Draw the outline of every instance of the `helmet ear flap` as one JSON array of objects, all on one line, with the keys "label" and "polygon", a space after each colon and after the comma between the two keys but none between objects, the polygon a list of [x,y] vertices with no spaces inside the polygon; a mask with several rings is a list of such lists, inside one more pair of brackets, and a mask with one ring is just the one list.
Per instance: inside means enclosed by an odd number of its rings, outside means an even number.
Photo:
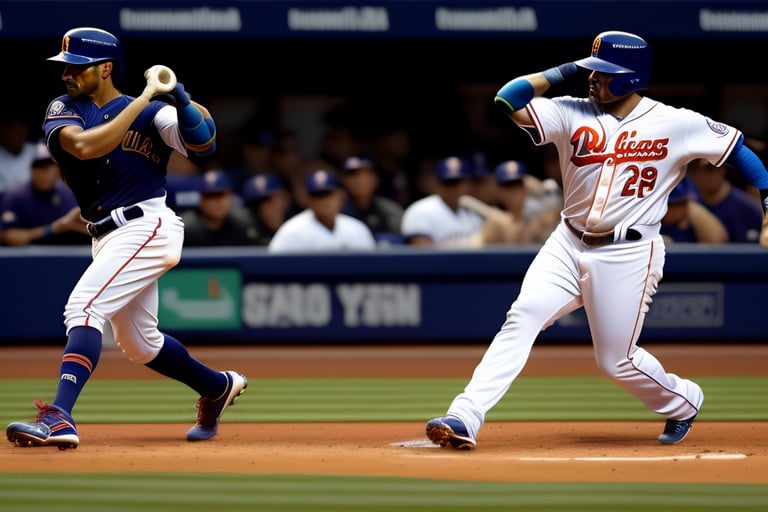
[{"label": "helmet ear flap", "polygon": [[620,97],[639,89],[640,78],[635,75],[614,75],[613,78],[608,87],[611,93],[615,96]]}]

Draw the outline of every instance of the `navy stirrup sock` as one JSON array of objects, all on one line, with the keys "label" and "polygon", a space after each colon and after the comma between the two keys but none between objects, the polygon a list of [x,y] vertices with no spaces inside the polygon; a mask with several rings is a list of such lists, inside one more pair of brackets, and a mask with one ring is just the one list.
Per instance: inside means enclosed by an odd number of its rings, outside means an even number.
[{"label": "navy stirrup sock", "polygon": [[145,366],[163,375],[183,383],[205,397],[215,397],[221,394],[227,383],[226,377],[221,373],[204,365],[192,357],[184,346],[177,340],[168,334],[164,334],[165,340],[162,348],[155,358],[149,362]]},{"label": "navy stirrup sock", "polygon": [[70,330],[60,366],[60,377],[56,395],[52,404],[70,415],[79,395],[98,363],[102,349],[102,335],[97,329],[90,327],[76,327]]}]

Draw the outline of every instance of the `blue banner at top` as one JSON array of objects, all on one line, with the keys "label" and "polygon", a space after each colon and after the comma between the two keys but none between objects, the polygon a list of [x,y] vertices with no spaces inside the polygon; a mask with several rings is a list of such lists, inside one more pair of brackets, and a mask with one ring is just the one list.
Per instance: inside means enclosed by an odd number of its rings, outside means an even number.
[{"label": "blue banner at top", "polygon": [[591,37],[604,30],[624,30],[638,33],[648,38],[681,39],[762,39],[768,37],[768,3],[764,0],[727,1],[657,0],[568,1],[532,0],[526,2],[455,0],[325,1],[255,0],[196,2],[191,0],[139,1],[119,0],[77,1],[0,0],[0,40],[56,38],[67,29],[78,26],[96,26],[112,32],[119,37],[158,39],[177,38],[261,39],[342,38],[416,39],[465,38],[558,38]]}]

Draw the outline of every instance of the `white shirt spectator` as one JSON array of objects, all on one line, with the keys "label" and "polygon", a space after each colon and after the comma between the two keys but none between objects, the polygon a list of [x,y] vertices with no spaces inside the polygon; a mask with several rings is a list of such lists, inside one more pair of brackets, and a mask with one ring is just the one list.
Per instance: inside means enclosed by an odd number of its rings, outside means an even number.
[{"label": "white shirt spectator", "polygon": [[268,246],[269,252],[313,250],[359,249],[372,249],[376,248],[376,242],[369,228],[361,221],[345,214],[337,214],[333,231],[329,229],[318,221],[311,210],[307,209],[286,220],[278,229]]},{"label": "white shirt spectator", "polygon": [[345,193],[334,174],[323,169],[312,172],[306,181],[307,201],[308,207],[287,220],[278,228],[268,246],[269,252],[333,250],[367,250],[376,248],[376,241],[372,232],[364,222],[349,215],[340,213],[346,197]]},{"label": "white shirt spectator", "polygon": [[473,175],[467,163],[456,156],[441,159],[436,166],[436,174],[437,180],[435,193],[414,202],[406,208],[403,215],[401,229],[403,238],[411,245],[430,245],[434,247],[476,247],[484,224],[484,219],[479,214],[460,205],[459,197],[471,193]]},{"label": "white shirt spectator", "polygon": [[484,220],[481,216],[465,208],[461,207],[455,211],[448,206],[439,195],[434,194],[418,200],[407,207],[404,213],[402,223],[402,233],[405,238],[420,235],[431,238],[435,247],[452,247],[471,246],[473,238],[482,230]]}]

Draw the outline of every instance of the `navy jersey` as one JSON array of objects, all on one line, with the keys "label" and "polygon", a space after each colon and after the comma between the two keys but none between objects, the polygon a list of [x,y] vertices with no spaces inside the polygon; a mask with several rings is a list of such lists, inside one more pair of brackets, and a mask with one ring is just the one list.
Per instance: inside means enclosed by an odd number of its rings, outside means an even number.
[{"label": "navy jersey", "polygon": [[151,101],[132,123],[120,145],[103,157],[87,160],[80,160],[63,150],[56,135],[58,130],[67,125],[76,125],[85,130],[109,121],[120,113],[134,98],[124,95],[114,99],[100,108],[89,99],[71,99],[64,94],[52,101],[48,108],[43,125],[46,141],[51,153],[59,164],[64,179],[74,193],[84,218],[95,221],[107,216],[114,208],[131,205],[145,200],[163,195],[168,162],[173,150],[163,140],[153,121],[159,110],[168,104],[160,101]]},{"label": "navy jersey", "polygon": [[[63,182],[57,182],[52,191],[38,191],[29,183],[25,184],[10,191],[3,197],[0,213],[0,229],[29,229],[49,224],[65,215],[78,204],[70,189]],[[85,243],[90,241],[90,237],[79,233],[66,232],[33,241],[34,244],[68,244]]]},{"label": "navy jersey", "polygon": [[745,191],[733,186],[729,194],[717,205],[704,204],[709,210],[717,216],[727,229],[730,242],[745,243],[750,243],[758,241],[761,229],[763,216],[762,209],[758,200]]}]

